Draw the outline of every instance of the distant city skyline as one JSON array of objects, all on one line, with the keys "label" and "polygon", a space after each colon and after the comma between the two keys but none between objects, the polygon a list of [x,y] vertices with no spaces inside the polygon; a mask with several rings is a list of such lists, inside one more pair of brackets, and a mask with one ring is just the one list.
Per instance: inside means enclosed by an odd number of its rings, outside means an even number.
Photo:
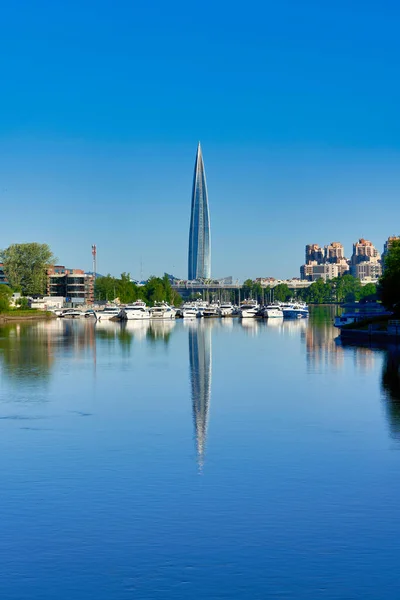
[{"label": "distant city skyline", "polygon": [[2,10],[3,27],[0,48],[7,58],[1,70],[5,92],[0,99],[0,214],[3,225],[0,246],[29,241],[48,242],[61,264],[92,271],[91,244],[97,243],[99,273],[119,275],[123,270],[138,279],[167,272],[186,278],[190,188],[192,182],[193,150],[200,138],[205,154],[212,215],[212,276],[244,279],[267,275],[283,277],[297,276],[306,242],[340,240],[348,250],[359,237],[371,240],[380,252],[400,221],[400,132],[399,125],[400,81],[395,76],[400,45],[397,28],[400,6],[391,3],[377,6],[355,0],[350,11],[342,2],[330,7],[314,0],[301,4],[293,0],[282,3],[256,2],[250,11],[205,2],[200,13],[190,3],[174,9],[162,3],[134,5],[122,0],[117,9],[107,0],[96,6],[95,19],[91,8],[71,2],[67,10],[47,0],[36,5],[7,3]]}]

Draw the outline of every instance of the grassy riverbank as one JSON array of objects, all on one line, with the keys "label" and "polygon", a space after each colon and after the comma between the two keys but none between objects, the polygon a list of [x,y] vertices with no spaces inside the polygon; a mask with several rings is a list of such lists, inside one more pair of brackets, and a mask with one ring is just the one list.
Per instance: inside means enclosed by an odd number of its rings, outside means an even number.
[{"label": "grassy riverbank", "polygon": [[8,311],[0,313],[0,323],[14,321],[41,320],[45,320],[54,318],[54,314],[50,312],[42,311],[31,309],[11,309]]}]

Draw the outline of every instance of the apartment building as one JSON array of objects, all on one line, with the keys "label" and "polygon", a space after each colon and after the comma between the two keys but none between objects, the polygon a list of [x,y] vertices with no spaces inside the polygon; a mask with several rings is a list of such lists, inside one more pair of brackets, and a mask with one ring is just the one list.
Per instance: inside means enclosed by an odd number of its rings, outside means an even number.
[{"label": "apartment building", "polygon": [[92,303],[94,300],[94,278],[93,274],[86,274],[82,269],[69,269],[62,265],[56,265],[47,271],[47,294],[50,296],[60,296],[65,297],[67,302],[74,304]]}]

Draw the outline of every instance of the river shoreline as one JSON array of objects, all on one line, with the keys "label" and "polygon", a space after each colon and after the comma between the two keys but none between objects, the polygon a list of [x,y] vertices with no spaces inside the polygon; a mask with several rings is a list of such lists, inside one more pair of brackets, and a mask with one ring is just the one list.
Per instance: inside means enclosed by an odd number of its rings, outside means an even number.
[{"label": "river shoreline", "polygon": [[57,317],[51,313],[40,313],[30,314],[14,315],[11,313],[0,313],[0,325],[7,323],[12,323],[29,321],[50,320]]}]

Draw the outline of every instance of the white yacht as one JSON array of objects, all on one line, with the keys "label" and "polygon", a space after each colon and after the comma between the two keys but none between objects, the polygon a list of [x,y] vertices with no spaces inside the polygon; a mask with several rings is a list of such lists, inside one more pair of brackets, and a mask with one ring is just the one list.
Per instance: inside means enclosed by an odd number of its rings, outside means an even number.
[{"label": "white yacht", "polygon": [[99,311],[95,311],[96,319],[99,320],[110,320],[110,319],[119,317],[120,311],[120,307],[113,305],[108,305],[110,306],[105,306],[103,310]]},{"label": "white yacht", "polygon": [[283,318],[284,314],[282,309],[280,305],[278,304],[273,304],[266,306],[263,311],[263,316],[266,318]]},{"label": "white yacht", "polygon": [[239,317],[242,318],[255,318],[259,310],[259,306],[257,302],[256,301],[248,300],[240,305],[239,312]]},{"label": "white yacht", "polygon": [[149,309],[146,305],[142,300],[139,300],[134,303],[126,306],[121,309],[120,316],[121,320],[141,320],[150,318],[150,313]]},{"label": "white yacht", "polygon": [[306,303],[300,303],[291,302],[280,305],[282,310],[284,318],[295,319],[306,318],[309,316],[308,307]]},{"label": "white yacht", "polygon": [[215,317],[219,316],[219,306],[216,304],[212,304],[203,309],[203,317]]},{"label": "white yacht", "polygon": [[180,308],[176,309],[176,317],[188,318],[193,316],[193,311],[195,311],[195,317],[199,317],[203,316],[203,312],[207,305],[207,304],[200,300],[198,300],[191,302],[185,302]]},{"label": "white yacht", "polygon": [[220,305],[219,310],[219,315],[222,317],[230,316],[233,314],[234,310],[234,308],[232,304],[230,303],[224,303]]},{"label": "white yacht", "polygon": [[64,318],[79,318],[84,317],[84,312],[76,309],[69,309],[60,314],[59,317]]},{"label": "white yacht", "polygon": [[204,312],[208,306],[209,305],[205,302],[200,302],[198,303],[197,304],[197,317],[200,318],[204,317]]},{"label": "white yacht", "polygon": [[188,306],[184,308],[183,308],[181,312],[182,318],[187,319],[193,319],[197,318],[198,314],[198,309],[194,306]]},{"label": "white yacht", "polygon": [[150,313],[150,318],[155,319],[175,319],[176,313],[175,309],[170,306],[165,302],[155,303],[155,306],[149,309]]}]

